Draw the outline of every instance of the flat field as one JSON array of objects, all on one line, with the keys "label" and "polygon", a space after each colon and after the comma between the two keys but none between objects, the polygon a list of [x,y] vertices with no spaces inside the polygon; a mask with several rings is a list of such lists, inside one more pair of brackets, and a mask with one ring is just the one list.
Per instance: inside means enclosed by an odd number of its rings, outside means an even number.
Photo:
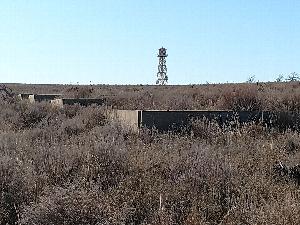
[{"label": "flat field", "polygon": [[[79,225],[126,224],[171,224],[197,225],[236,224],[300,224],[300,166],[300,137],[298,132],[270,130],[255,124],[231,127],[220,127],[216,124],[205,121],[194,121],[194,133],[158,133],[154,130],[141,130],[139,134],[130,132],[105,117],[105,107],[81,107],[77,105],[56,109],[44,102],[33,104],[18,101],[1,99],[0,106],[0,224],[46,225],[51,224]],[[81,86],[61,85],[36,85],[6,84],[16,93],[61,93],[66,97],[107,97],[108,101],[114,108],[125,109],[210,109],[300,111],[300,86],[299,82],[282,83],[224,84],[214,84],[179,86],[120,86],[98,85]]]},{"label": "flat field", "polygon": [[238,110],[264,110],[287,111],[299,111],[300,107],[300,82],[269,82],[267,83],[251,83],[229,84],[214,84],[192,85],[173,85],[165,86],[143,85],[88,85],[84,86],[72,85],[39,85],[9,84],[7,86],[17,93],[53,94],[60,93],[65,97],[78,98],[83,98],[88,97],[95,98],[105,96],[109,99],[111,105],[119,109],[170,109],[225,110],[229,109]]}]

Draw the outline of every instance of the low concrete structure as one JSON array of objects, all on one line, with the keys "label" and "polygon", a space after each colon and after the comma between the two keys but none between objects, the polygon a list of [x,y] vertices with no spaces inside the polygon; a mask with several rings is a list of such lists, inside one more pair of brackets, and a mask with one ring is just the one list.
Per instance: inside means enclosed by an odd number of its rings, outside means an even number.
[{"label": "low concrete structure", "polygon": [[22,94],[18,94],[17,97],[21,100],[29,100],[29,96],[34,95],[31,93],[20,93]]},{"label": "low concrete structure", "polygon": [[61,97],[61,94],[33,94],[35,95],[30,95],[29,98],[32,98],[34,101],[35,102],[49,101],[50,103],[50,101],[58,98]]},{"label": "low concrete structure", "polygon": [[24,93],[20,93],[22,94],[18,94],[18,98],[21,100],[27,100],[32,103],[37,102],[48,101],[48,102],[57,98],[61,97],[61,94],[40,94]]},{"label": "low concrete structure", "polygon": [[109,110],[107,114],[110,119],[115,120],[121,123],[121,125],[135,132],[138,132],[139,128],[141,128],[141,110]]},{"label": "low concrete structure", "polygon": [[300,117],[299,113],[289,112],[265,112],[242,111],[238,112],[230,111],[216,111],[180,110],[113,110],[110,114],[112,119],[118,120],[123,125],[135,131],[136,131],[143,127],[154,128],[160,131],[179,131],[183,129],[189,129],[193,120],[200,120],[205,118],[210,121],[215,121],[220,125],[226,125],[240,123],[240,124],[252,122],[260,123],[268,127],[276,127],[280,129],[288,129],[286,128],[297,129],[300,127]]},{"label": "low concrete structure", "polygon": [[54,106],[62,108],[65,105],[73,105],[77,104],[83,106],[87,106],[95,104],[96,105],[105,105],[106,103],[106,98],[99,99],[97,98],[77,98],[79,99],[73,98],[57,98],[59,99],[55,99],[51,100],[51,104]]}]

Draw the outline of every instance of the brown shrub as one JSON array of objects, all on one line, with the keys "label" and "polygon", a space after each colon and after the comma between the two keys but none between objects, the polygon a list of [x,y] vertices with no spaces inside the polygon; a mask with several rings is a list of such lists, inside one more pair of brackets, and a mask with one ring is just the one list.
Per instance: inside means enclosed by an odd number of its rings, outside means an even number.
[{"label": "brown shrub", "polygon": [[223,108],[232,110],[237,111],[257,111],[261,110],[262,106],[262,102],[259,98],[257,89],[254,87],[247,87],[243,88],[240,88],[236,90],[230,91],[226,91],[223,96]]},{"label": "brown shrub", "polygon": [[73,225],[114,224],[123,224],[126,209],[122,209],[122,206],[112,204],[111,200],[100,191],[97,188],[97,186],[89,188],[88,190],[76,185],[70,185],[64,188],[62,187],[56,187],[46,190],[43,195],[39,199],[37,204],[33,204],[29,207],[25,208],[22,214],[22,218],[19,224],[34,224],[38,225],[59,224]]},{"label": "brown shrub", "polygon": [[74,86],[76,87],[72,87],[67,90],[65,94],[66,96],[74,98],[90,98],[93,94],[94,89],[92,87],[86,86]]},{"label": "brown shrub", "polygon": [[149,85],[135,86],[121,85],[117,86],[105,85],[81,86],[63,85],[6,85],[16,93],[26,92],[41,93],[62,93],[67,97],[89,97],[108,96],[107,99],[115,108],[124,109],[209,109],[214,110],[218,109],[239,110],[261,110],[259,109],[280,111],[293,110],[299,110],[300,101],[299,98],[299,92],[300,86],[298,82],[269,82],[253,84],[249,83],[235,84],[188,85],[164,86],[153,86]]},{"label": "brown shrub", "polygon": [[[295,169],[300,157],[298,150],[299,134],[291,132],[279,133],[275,131],[270,132],[259,125],[249,124],[244,126],[222,127],[206,121],[198,121],[194,125],[194,135],[170,133],[164,134],[147,130],[139,134],[133,134],[124,130],[117,124],[111,123],[105,119],[103,108],[73,106],[59,110],[48,108],[45,104],[27,105],[17,102],[13,104],[4,103],[0,109],[0,162],[0,224],[146,224],[278,224],[299,224],[299,203],[298,184],[291,179],[275,179],[273,167],[279,162]],[[163,107],[183,106],[184,98],[189,96],[189,91],[179,87],[176,89],[166,89],[170,92],[160,97],[165,92],[158,88],[157,93],[147,97],[133,98],[130,107],[150,107],[154,101],[155,107],[161,107],[158,98],[167,103]],[[188,107],[219,107],[222,102],[222,90],[216,95],[209,86],[199,87],[194,86],[193,91],[195,101],[186,100]],[[252,98],[232,96],[233,103],[227,102],[227,106],[245,108],[250,101],[251,110],[262,107],[268,100],[261,101],[261,91],[250,94],[246,92]],[[282,86],[276,86],[271,89],[267,84],[262,91],[281,92]],[[170,101],[182,98],[178,104]],[[149,91],[145,85],[141,93]],[[122,106],[127,107],[129,103],[124,102]],[[213,100],[206,102],[209,95]],[[125,93],[131,92],[123,87]],[[181,94],[175,97],[177,90]]]}]

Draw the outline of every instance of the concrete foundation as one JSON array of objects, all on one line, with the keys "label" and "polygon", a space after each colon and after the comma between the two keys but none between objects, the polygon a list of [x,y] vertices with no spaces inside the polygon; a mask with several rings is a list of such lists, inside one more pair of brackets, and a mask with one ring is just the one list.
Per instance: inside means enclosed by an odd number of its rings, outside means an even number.
[{"label": "concrete foundation", "polygon": [[83,106],[87,106],[95,104],[96,105],[105,105],[106,103],[106,99],[104,98],[100,99],[90,98],[80,98],[76,99],[70,98],[59,98],[57,99],[51,100],[51,104],[54,106],[62,108],[65,105],[73,105],[77,104]]},{"label": "concrete foundation", "polygon": [[116,120],[121,123],[121,125],[135,132],[137,132],[141,126],[141,110],[114,110],[110,111],[109,109],[108,113],[108,117],[113,120]]},{"label": "concrete foundation", "polygon": [[[58,98],[61,97],[61,94],[34,94],[36,95],[32,95],[32,97],[36,103],[37,102],[47,101],[51,102],[50,101]],[[29,98],[31,97],[30,95]]]},{"label": "concrete foundation", "polygon": [[216,122],[220,125],[240,124],[252,122],[256,123],[260,123],[267,127],[276,127],[280,129],[299,129],[300,125],[300,114],[292,112],[262,112],[242,111],[238,112],[230,111],[202,111],[192,110],[190,111],[186,110],[182,111],[178,110],[171,111],[161,110],[114,110],[110,113],[112,118],[119,121],[122,125],[126,126],[135,131],[136,131],[143,127],[150,128],[150,129],[154,128],[160,131],[180,131],[184,129],[189,129],[192,121],[197,120],[205,119]]},{"label": "concrete foundation", "polygon": [[47,101],[50,102],[50,101],[60,97],[62,95],[58,94],[40,94],[24,93],[20,93],[22,94],[18,94],[18,98],[21,100],[27,100],[32,103],[37,102]]},{"label": "concrete foundation", "polygon": [[34,95],[31,93],[20,93],[22,94],[18,94],[17,96],[19,99],[20,100],[29,100],[29,96]]}]

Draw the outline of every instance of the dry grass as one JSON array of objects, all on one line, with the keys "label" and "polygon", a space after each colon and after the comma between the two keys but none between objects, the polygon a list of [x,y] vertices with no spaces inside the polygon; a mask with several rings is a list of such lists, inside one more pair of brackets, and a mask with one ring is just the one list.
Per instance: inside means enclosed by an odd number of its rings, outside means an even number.
[{"label": "dry grass", "polygon": [[[21,103],[7,104],[1,101],[0,116],[0,224],[34,224],[38,225],[47,224],[158,224],[214,225],[229,224],[300,224],[299,191],[299,180],[295,174],[288,173],[300,162],[300,135],[296,132],[286,131],[282,133],[276,131],[268,132],[262,127],[252,124],[242,127],[234,127],[221,128],[216,124],[203,121],[195,121],[192,134],[161,134],[145,130],[138,135],[128,132],[105,118],[104,108],[98,107],[86,107],[73,106],[62,109],[54,109],[43,103],[34,105]],[[182,89],[182,95],[176,94],[170,88],[170,95],[162,98],[162,102],[167,108],[175,105],[168,100],[189,96],[192,100],[177,102],[179,108],[200,105],[214,107],[227,105],[245,107],[245,101],[251,101],[253,109],[266,107],[268,94],[263,99],[257,90],[246,90],[245,97],[228,92],[227,100],[204,86],[208,91],[190,93],[195,87],[188,90]],[[125,107],[135,107],[150,106],[158,103],[158,96],[140,96],[141,103],[137,103],[134,96]],[[285,166],[287,173],[280,169],[279,162]],[[293,108],[297,108],[298,103],[295,99]],[[143,94],[145,89],[136,91]],[[127,92],[135,96],[131,89]]]},{"label": "dry grass", "polygon": [[300,82],[279,82],[257,83],[227,84],[214,84],[175,86],[161,86],[141,85],[131,86],[125,85],[121,86],[97,85],[75,86],[77,85],[22,85],[14,84],[8,85],[14,92],[19,93],[23,92],[38,93],[61,93],[66,97],[91,97],[95,98],[104,96],[108,96],[109,103],[119,109],[203,109],[218,110],[222,109],[241,110],[267,110],[286,111],[288,110],[299,111],[300,107]]}]

